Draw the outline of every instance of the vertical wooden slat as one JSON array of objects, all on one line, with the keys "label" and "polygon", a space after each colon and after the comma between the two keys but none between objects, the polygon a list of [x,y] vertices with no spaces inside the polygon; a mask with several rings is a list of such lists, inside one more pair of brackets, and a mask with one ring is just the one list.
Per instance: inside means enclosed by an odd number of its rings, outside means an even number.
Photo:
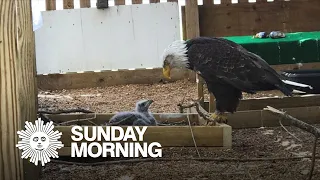
[{"label": "vertical wooden slat", "polygon": [[203,5],[209,5],[213,4],[213,0],[203,0]]},{"label": "vertical wooden slat", "polygon": [[132,4],[142,4],[142,0],[132,0]]},{"label": "vertical wooden slat", "polygon": [[96,8],[99,9],[105,9],[109,7],[108,0],[97,0],[96,4]]},{"label": "vertical wooden slat", "polygon": [[178,2],[178,0],[167,0],[167,2]]},{"label": "vertical wooden slat", "polygon": [[215,110],[215,106],[216,108],[215,103],[215,96],[214,98],[213,94],[210,93],[209,100],[209,113],[213,113]]},{"label": "vertical wooden slat", "polygon": [[[20,150],[15,146],[19,141],[17,131],[23,127],[25,121],[34,121],[36,117],[36,91],[35,87],[36,81],[35,56],[35,44],[32,26],[31,1],[0,0],[0,10],[1,14],[0,19],[0,68],[0,124],[0,180],[9,180],[38,179],[39,175],[34,173],[30,177],[31,169],[24,167],[25,164],[33,165],[27,160],[22,161]],[[25,169],[29,171],[24,174]]]},{"label": "vertical wooden slat", "polygon": [[1,23],[0,30],[1,37],[0,42],[0,79],[0,111],[1,109],[0,118],[0,180],[11,179],[23,180],[23,165],[19,151],[15,146],[17,142],[17,132],[21,127],[21,123],[18,100],[19,88],[15,82],[20,77],[16,77],[19,72],[19,67],[15,64],[19,62],[18,57],[18,49],[16,41],[17,32],[16,13],[15,1],[0,0],[0,9],[1,15],[0,19]]},{"label": "vertical wooden slat", "polygon": [[[18,106],[19,106],[21,126],[18,130],[24,129],[25,121],[34,122],[37,118],[38,103],[37,99],[38,93],[36,68],[35,39],[35,35],[33,29],[32,15],[31,6],[31,1],[25,0],[18,0],[17,3],[17,16],[16,14],[17,22],[18,34],[17,38],[18,56],[17,71],[18,69],[19,73],[17,73],[18,80],[15,82],[20,91],[18,96],[19,100]],[[24,179],[39,179],[41,168],[40,166],[35,166],[26,159],[23,160]]]},{"label": "vertical wooden slat", "polygon": [[74,9],[74,0],[63,0],[63,9]]},{"label": "vertical wooden slat", "polygon": [[185,6],[181,6],[181,16],[182,26],[183,40],[187,40],[186,26],[185,11]]},{"label": "vertical wooden slat", "polygon": [[80,0],[80,8],[90,8],[91,6],[90,0]]},{"label": "vertical wooden slat", "polygon": [[125,5],[125,0],[113,0],[115,1],[115,5]]},{"label": "vertical wooden slat", "polygon": [[231,3],[232,0],[220,0],[221,4],[232,4],[232,1]]},{"label": "vertical wooden slat", "polygon": [[151,0],[148,2],[153,3],[160,3],[160,0]]},{"label": "vertical wooden slat", "polygon": [[56,0],[46,0],[46,10],[48,11],[52,10],[56,10]]},{"label": "vertical wooden slat", "polygon": [[[186,0],[185,6],[185,10],[186,28],[186,34],[187,39],[195,38],[200,36],[199,21],[199,17],[198,6],[197,1],[193,0]],[[203,79],[197,74],[196,76],[197,82],[198,98],[202,98],[202,101],[200,102],[202,107],[204,107],[204,103],[203,84]]]}]

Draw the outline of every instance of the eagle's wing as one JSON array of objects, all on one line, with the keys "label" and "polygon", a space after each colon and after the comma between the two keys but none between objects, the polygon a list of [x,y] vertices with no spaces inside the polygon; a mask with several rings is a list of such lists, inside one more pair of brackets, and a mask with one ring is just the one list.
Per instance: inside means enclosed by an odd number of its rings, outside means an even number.
[{"label": "eagle's wing", "polygon": [[254,93],[256,89],[260,89],[257,86],[258,83],[279,83],[279,77],[276,72],[272,72],[271,68],[262,58],[246,50],[241,46],[229,40],[216,38],[196,38],[188,43],[188,56],[195,70],[200,72],[202,77],[208,82],[216,82],[227,83],[244,92]]}]

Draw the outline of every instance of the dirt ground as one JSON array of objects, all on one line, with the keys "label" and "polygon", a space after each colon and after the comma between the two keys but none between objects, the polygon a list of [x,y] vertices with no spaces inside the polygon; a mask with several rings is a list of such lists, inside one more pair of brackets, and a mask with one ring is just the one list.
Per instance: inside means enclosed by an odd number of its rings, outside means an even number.
[{"label": "dirt ground", "polygon": [[[241,162],[218,162],[182,161],[150,162],[130,163],[111,165],[88,166],[68,165],[50,162],[42,169],[41,180],[94,180],[117,179],[125,180],[142,179],[234,179],[238,180],[242,179],[255,180],[301,180],[306,178],[309,171],[310,163],[310,159],[302,159],[298,160]],[[186,93],[186,99],[190,98],[197,99],[197,94],[195,84],[187,81],[179,81],[175,83],[147,85],[131,85],[75,90],[51,91],[43,91],[39,90],[39,109],[53,111],[61,109],[82,108],[97,112],[103,113],[132,110],[136,101],[143,98],[152,99],[156,102],[151,106],[151,111],[159,113],[168,112],[178,112],[177,105]],[[235,130],[232,131],[233,141],[232,150],[218,150],[210,148],[199,148],[200,156],[204,158],[261,158],[290,157],[311,155],[313,140],[313,136],[294,127],[287,127],[299,140],[293,137],[280,127],[275,128],[258,128]],[[163,158],[198,158],[195,148],[167,148],[163,150]],[[265,96],[281,96],[280,92],[266,92],[255,95],[244,95],[244,98],[260,97]],[[317,159],[313,179],[320,179],[320,163]],[[319,147],[316,154],[320,153]]]}]

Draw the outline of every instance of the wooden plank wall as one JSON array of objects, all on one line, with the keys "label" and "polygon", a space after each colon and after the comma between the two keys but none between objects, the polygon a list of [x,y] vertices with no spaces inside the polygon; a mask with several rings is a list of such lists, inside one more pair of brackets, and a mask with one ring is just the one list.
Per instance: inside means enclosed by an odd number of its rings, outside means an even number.
[{"label": "wooden plank wall", "polygon": [[[314,31],[320,30],[320,0],[293,0],[289,1],[279,0],[275,0],[272,2],[267,2],[267,0],[259,0],[255,3],[248,3],[248,0],[239,0],[239,3],[232,4],[230,0],[221,0],[222,4],[213,4],[213,0],[204,0],[202,5],[199,6],[199,18],[200,36],[227,36],[248,35],[252,35],[261,31],[269,31],[280,30],[285,32]],[[182,7],[183,32],[185,32],[186,25],[185,18],[185,6]]]}]

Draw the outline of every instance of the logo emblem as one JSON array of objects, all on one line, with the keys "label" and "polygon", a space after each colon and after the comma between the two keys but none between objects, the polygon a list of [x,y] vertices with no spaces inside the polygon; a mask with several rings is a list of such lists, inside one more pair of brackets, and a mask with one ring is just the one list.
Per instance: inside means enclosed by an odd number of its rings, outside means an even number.
[{"label": "logo emblem", "polygon": [[21,139],[16,146],[18,148],[23,151],[21,158],[28,159],[30,156],[30,162],[34,163],[37,166],[40,160],[43,167],[46,163],[50,162],[50,158],[59,158],[58,154],[57,149],[61,149],[64,146],[61,141],[57,141],[61,138],[62,133],[58,131],[53,131],[54,126],[52,121],[46,124],[39,118],[35,122],[35,126],[33,123],[26,121],[25,124],[25,130],[20,131],[16,132]]}]

